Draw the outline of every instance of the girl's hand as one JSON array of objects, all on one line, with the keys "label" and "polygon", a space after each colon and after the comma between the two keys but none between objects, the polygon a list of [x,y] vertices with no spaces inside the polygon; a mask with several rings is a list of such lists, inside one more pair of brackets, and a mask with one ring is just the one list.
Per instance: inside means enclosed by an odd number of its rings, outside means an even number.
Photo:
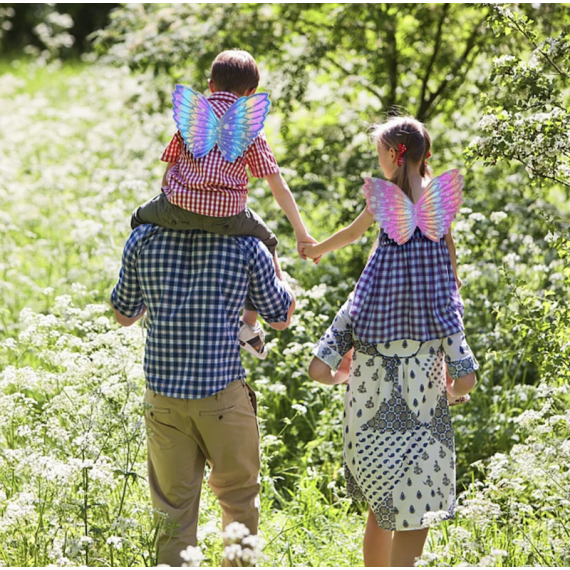
[{"label": "girl's hand", "polygon": [[302,259],[306,260],[307,256],[305,255],[303,250],[305,245],[318,244],[317,240],[307,233],[301,234],[296,234],[297,244],[297,249],[299,254]]},{"label": "girl's hand", "polygon": [[459,289],[462,287],[462,282],[460,278],[458,277],[456,277],[456,282],[458,290]]},{"label": "girl's hand", "polygon": [[314,244],[310,243],[302,243],[298,244],[301,250],[301,256],[304,260],[308,258],[313,259],[315,264],[318,264],[323,254],[315,254],[315,250],[318,245],[319,244],[315,242]]}]

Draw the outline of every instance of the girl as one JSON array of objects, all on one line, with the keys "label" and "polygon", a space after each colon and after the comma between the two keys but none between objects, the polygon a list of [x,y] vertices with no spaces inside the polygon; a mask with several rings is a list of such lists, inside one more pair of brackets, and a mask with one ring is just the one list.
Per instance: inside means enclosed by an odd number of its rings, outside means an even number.
[{"label": "girl", "polygon": [[[415,558],[421,555],[427,534],[428,512],[439,511],[437,518],[452,518],[455,510],[455,450],[447,392],[454,398],[466,396],[476,383],[477,362],[465,340],[454,247],[449,228],[461,202],[462,178],[458,171],[450,171],[432,180],[425,161],[430,154],[430,137],[422,124],[412,118],[395,118],[375,128],[373,135],[379,154],[379,165],[389,182],[367,178],[364,189],[368,205],[357,220],[322,243],[303,248],[308,257],[314,258],[357,240],[375,220],[380,222],[381,230],[377,245],[355,289],[315,348],[309,371],[310,378],[326,384],[348,383],[345,399],[344,442],[345,472],[349,496],[369,503],[369,516],[364,539],[364,561],[366,566],[412,566]],[[450,380],[446,386],[446,365]]]}]

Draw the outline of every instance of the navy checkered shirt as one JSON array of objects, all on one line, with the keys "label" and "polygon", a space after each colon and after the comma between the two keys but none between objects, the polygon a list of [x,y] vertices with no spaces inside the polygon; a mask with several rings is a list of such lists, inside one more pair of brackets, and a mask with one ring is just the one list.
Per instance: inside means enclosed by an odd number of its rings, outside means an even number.
[{"label": "navy checkered shirt", "polygon": [[132,232],[125,246],[119,278],[111,294],[112,305],[121,314],[128,317],[137,316],[146,305],[149,319],[144,362],[144,369],[148,388],[162,395],[186,399],[204,398],[222,390],[231,382],[245,378],[245,371],[242,365],[238,338],[239,318],[247,293],[263,318],[270,323],[285,322],[292,298],[276,275],[272,257],[264,245],[256,238],[248,236],[222,236],[198,230],[170,230],[147,224],[138,227]]}]

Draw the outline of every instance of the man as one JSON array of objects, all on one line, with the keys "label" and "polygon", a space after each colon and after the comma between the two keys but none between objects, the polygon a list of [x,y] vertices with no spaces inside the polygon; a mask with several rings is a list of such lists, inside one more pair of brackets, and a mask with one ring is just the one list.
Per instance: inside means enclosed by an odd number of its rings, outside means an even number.
[{"label": "man", "polygon": [[145,224],[133,230],[125,246],[119,279],[111,295],[111,304],[120,325],[130,326],[148,311],[148,327],[144,363],[147,387],[145,420],[148,428],[148,459],[149,481],[153,506],[167,514],[167,525],[176,530],[160,532],[157,543],[159,564],[181,566],[180,552],[190,545],[196,546],[200,492],[206,460],[212,468],[208,483],[218,498],[223,512],[223,528],[235,521],[245,524],[252,534],[257,534],[259,514],[259,435],[257,423],[255,394],[245,381],[245,372],[241,363],[238,336],[239,314],[247,294],[272,329],[283,330],[288,326],[295,306],[294,297],[286,285],[277,279],[271,254],[258,239],[250,236],[222,236],[198,230],[178,231]]}]

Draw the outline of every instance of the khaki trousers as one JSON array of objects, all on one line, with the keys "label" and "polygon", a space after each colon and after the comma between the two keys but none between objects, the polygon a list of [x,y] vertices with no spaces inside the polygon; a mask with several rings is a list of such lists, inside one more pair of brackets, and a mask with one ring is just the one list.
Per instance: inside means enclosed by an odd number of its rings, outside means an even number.
[{"label": "khaki trousers", "polygon": [[172,398],[157,394],[147,389],[145,396],[145,420],[148,431],[148,469],[150,490],[153,507],[167,514],[167,520],[157,538],[158,563],[181,567],[180,552],[188,546],[196,546],[200,495],[206,460],[211,465],[211,472],[208,483],[220,502],[223,514],[222,528],[235,521],[245,524],[252,534],[257,534],[259,515],[260,464],[258,431],[255,394],[245,381],[238,380],[230,384],[222,391],[207,398],[192,400]]}]

